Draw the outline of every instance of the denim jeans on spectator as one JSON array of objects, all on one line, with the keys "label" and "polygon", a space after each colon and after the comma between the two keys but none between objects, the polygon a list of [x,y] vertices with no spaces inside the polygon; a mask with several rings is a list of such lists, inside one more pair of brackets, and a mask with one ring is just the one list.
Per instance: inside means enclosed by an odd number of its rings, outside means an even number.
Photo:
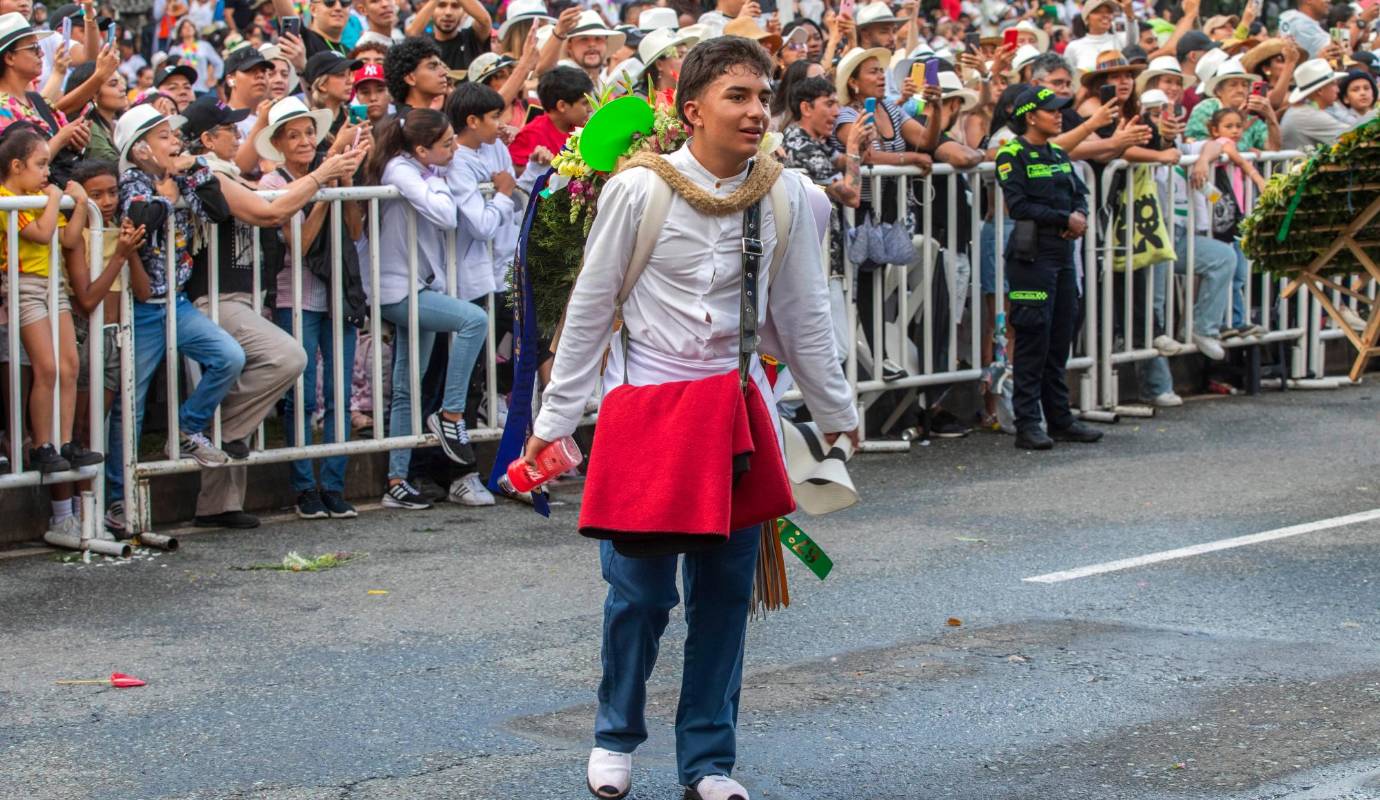
[{"label": "denim jeans on spectator", "polygon": [[[1203,235],[1195,235],[1194,240],[1194,275],[1200,279],[1196,287],[1194,307],[1194,333],[1214,338],[1218,336],[1225,313],[1229,288],[1237,267],[1237,256],[1232,246]],[[1184,230],[1176,229],[1175,249],[1176,253],[1175,272],[1182,275],[1187,273],[1187,242]]]},{"label": "denim jeans on spectator", "polygon": [[[302,315],[302,345],[306,353],[306,365],[303,373],[304,415],[304,445],[313,442],[312,421],[316,405],[318,352],[324,369],[322,393],[326,409],[323,437],[325,443],[335,443],[335,419],[337,412],[345,415],[345,439],[349,440],[350,430],[348,406],[350,393],[348,383],[344,388],[346,409],[337,409],[335,403],[333,324],[329,313],[303,310]],[[325,491],[343,492],[347,456],[340,455],[321,459],[319,487]],[[314,476],[312,460],[305,459],[289,462],[293,492],[316,490],[318,482]],[[342,322],[343,375],[348,382],[352,373],[358,329],[350,323]],[[295,404],[297,395],[294,389],[287,394],[284,417],[284,428],[288,446],[296,446]],[[292,309],[274,309],[275,322],[285,330],[292,331]]]},{"label": "denim jeans on spectator", "polygon": [[[202,365],[203,373],[194,390],[181,401],[179,416],[180,430],[185,433],[204,432],[209,428],[216,408],[234,385],[245,363],[244,350],[228,333],[195,308],[185,295],[178,293],[175,298],[176,306],[176,341],[178,353]],[[167,305],[162,304],[135,302],[133,318],[135,381],[134,442],[138,442],[150,383],[164,361]],[[121,394],[117,393],[112,407],[105,465],[106,477],[106,496],[108,501],[123,501],[124,479]]]},{"label": "denim jeans on spectator", "polygon": [[[478,306],[430,289],[417,291],[418,359],[423,365],[428,361],[438,332],[453,333],[442,410],[461,415],[465,409],[468,386],[473,368],[482,350],[488,327],[487,312]],[[396,326],[389,436],[411,436],[411,392],[409,358],[408,299],[380,307],[382,317]],[[405,478],[408,472],[410,450],[394,449],[389,455],[389,479]]]},{"label": "denim jeans on spectator", "polygon": [[[997,294],[996,285],[996,265],[998,256],[997,249],[995,221],[989,219],[984,221],[981,229],[980,278],[981,291],[984,296]],[[1008,218],[1004,222],[1004,232],[1001,246],[1004,250],[1011,237],[1014,230],[1014,222]],[[1006,286],[1001,293],[1005,297]]]},{"label": "denim jeans on spectator", "polygon": [[1247,324],[1245,291],[1250,277],[1250,267],[1238,240],[1227,246],[1234,251],[1235,262],[1231,285],[1232,291],[1232,299],[1230,327],[1239,328]]}]

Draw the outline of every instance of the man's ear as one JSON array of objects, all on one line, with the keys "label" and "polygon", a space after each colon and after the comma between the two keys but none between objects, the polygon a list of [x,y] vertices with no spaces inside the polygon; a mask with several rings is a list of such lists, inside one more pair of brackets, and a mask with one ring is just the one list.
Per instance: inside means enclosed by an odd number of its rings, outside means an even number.
[{"label": "man's ear", "polygon": [[694,100],[687,100],[682,103],[682,114],[686,122],[693,128],[698,126],[702,119],[698,106],[698,102]]}]

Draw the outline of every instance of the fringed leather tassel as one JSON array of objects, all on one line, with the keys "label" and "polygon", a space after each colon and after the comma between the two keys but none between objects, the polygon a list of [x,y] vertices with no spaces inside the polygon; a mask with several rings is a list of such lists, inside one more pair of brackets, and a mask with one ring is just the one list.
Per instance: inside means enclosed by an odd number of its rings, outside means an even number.
[{"label": "fringed leather tassel", "polygon": [[753,599],[751,604],[752,618],[764,617],[767,612],[778,610],[789,606],[790,600],[783,552],[775,520],[761,525],[761,539],[754,585]]}]

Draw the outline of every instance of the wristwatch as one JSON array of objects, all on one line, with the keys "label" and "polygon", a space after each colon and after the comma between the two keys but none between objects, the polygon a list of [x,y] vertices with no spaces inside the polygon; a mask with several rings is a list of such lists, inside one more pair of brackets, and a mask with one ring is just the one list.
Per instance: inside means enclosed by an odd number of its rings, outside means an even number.
[{"label": "wristwatch", "polygon": [[194,162],[195,167],[198,169],[206,169],[210,167],[207,160],[204,156],[196,156]]}]

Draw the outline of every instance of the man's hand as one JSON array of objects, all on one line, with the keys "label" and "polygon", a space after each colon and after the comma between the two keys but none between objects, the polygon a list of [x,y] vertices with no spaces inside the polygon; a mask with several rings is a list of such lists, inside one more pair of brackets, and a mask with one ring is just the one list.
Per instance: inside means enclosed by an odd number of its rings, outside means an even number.
[{"label": "man's hand", "polygon": [[1196,190],[1201,188],[1206,184],[1210,170],[1212,165],[1210,160],[1200,156],[1195,163],[1189,178],[1191,187]]},{"label": "man's hand", "polygon": [[1085,215],[1080,212],[1073,212],[1068,219],[1068,227],[1064,233],[1064,238],[1071,239],[1075,239],[1081,237],[1085,233],[1087,224]]},{"label": "man's hand", "polygon": [[534,435],[528,439],[524,450],[523,459],[529,466],[536,467],[536,456],[551,443]]},{"label": "man's hand", "polygon": [[141,225],[136,228],[130,219],[126,218],[122,221],[116,251],[127,258],[137,252],[144,242],[146,233],[145,226]]},{"label": "man's hand", "polygon": [[846,436],[851,442],[854,450],[856,451],[860,445],[860,436],[858,427],[847,431],[824,433],[825,443],[832,447],[841,436]]},{"label": "man's hand", "polygon": [[1159,152],[1159,158],[1161,163],[1168,166],[1174,166],[1178,164],[1181,158],[1181,154],[1177,148],[1172,147]]},{"label": "man's hand", "polygon": [[496,192],[510,197],[516,186],[516,180],[513,175],[505,170],[493,173],[491,179]]},{"label": "man's hand", "polygon": [[1161,114],[1158,126],[1160,134],[1164,139],[1171,142],[1176,141],[1186,128],[1186,121],[1173,117],[1168,108]]},{"label": "man's hand", "polygon": [[529,163],[533,163],[544,166],[549,165],[554,157],[548,148],[541,146],[536,146],[531,153],[529,159]]},{"label": "man's hand", "polygon": [[987,78],[988,72],[985,62],[976,54],[967,52],[957,54],[958,66],[962,69],[967,69],[972,71],[983,78]]},{"label": "man's hand", "polygon": [[1266,97],[1255,95],[1250,95],[1247,99],[1247,110],[1258,115],[1268,123],[1272,123],[1277,121],[1277,117],[1273,108]]},{"label": "man's hand", "polygon": [[925,100],[927,113],[931,112],[932,106],[934,111],[938,112],[938,105],[942,99],[942,91],[938,85],[925,85],[921,92],[921,96]]},{"label": "man's hand", "polygon": [[558,18],[556,23],[554,35],[563,39],[569,35],[578,25],[579,18],[582,12],[582,7],[578,4],[565,9]]},{"label": "man's hand", "polygon": [[898,104],[903,104],[913,96],[918,93],[919,88],[910,77],[906,77],[903,82],[900,93],[900,98]]},{"label": "man's hand", "polygon": [[[1183,16],[1196,17],[1199,13],[1201,4],[1201,0],[1182,0],[1180,5]],[[1242,15],[1242,19],[1249,29],[1249,23],[1246,14],[1250,13],[1249,9],[1247,12]],[[1251,9],[1251,4],[1247,2],[1247,8]]]},{"label": "man's hand", "polygon": [[1099,106],[1087,120],[1094,131],[1098,130],[1117,121],[1119,114],[1119,107],[1113,102],[1107,102]]},{"label": "man's hand", "polygon": [[742,5],[738,18],[750,18],[755,19],[761,16],[762,12],[760,6],[756,0],[749,0]]},{"label": "man's hand", "polygon": [[[299,36],[292,34],[284,34],[279,37],[278,42],[280,52],[283,58],[289,62],[300,75],[305,69],[306,58],[304,44]],[[290,94],[296,87],[289,87]]]},{"label": "man's hand", "polygon": [[1128,147],[1145,145],[1150,141],[1152,133],[1149,127],[1135,120],[1123,120],[1112,138],[1123,152]]}]

